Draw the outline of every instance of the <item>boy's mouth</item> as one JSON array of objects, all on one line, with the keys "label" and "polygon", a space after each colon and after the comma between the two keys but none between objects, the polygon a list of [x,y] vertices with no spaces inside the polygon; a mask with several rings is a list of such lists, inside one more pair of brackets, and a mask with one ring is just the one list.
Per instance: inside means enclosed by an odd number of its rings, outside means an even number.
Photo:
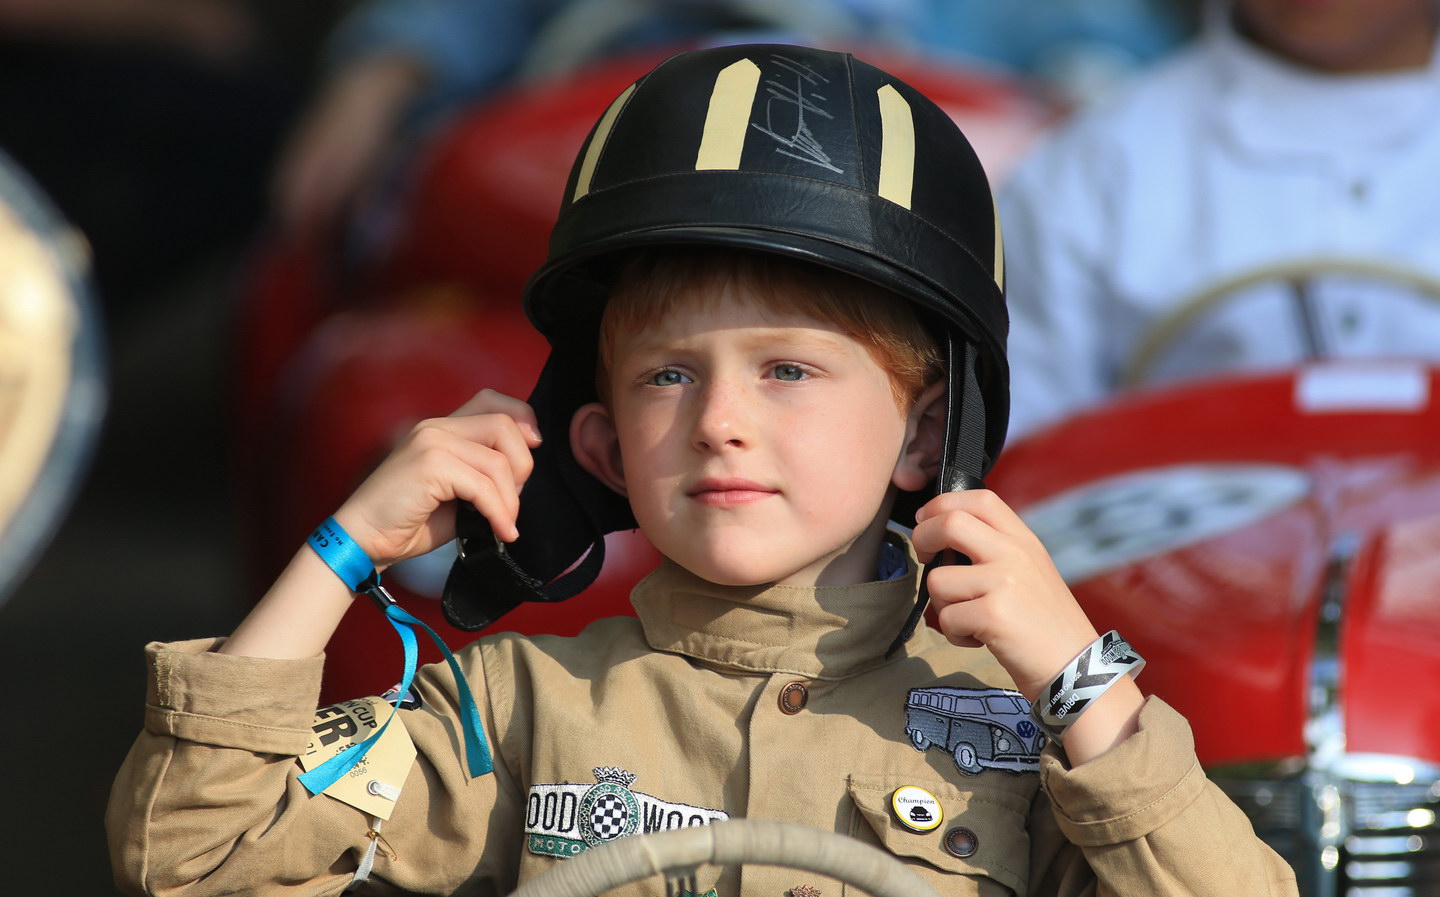
[{"label": "boy's mouth", "polygon": [[687,491],[687,495],[701,504],[713,506],[722,506],[743,504],[761,500],[777,494],[778,490],[749,480],[737,478],[706,478],[696,483]]}]

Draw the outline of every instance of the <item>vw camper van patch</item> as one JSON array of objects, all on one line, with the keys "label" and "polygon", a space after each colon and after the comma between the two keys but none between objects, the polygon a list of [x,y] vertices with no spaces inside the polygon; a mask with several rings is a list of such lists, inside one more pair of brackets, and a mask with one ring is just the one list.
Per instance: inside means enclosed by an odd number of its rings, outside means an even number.
[{"label": "vw camper van patch", "polygon": [[951,756],[958,770],[968,775],[977,775],[987,768],[1019,773],[1038,773],[1039,754],[1047,739],[1032,719],[1030,705],[1019,692],[1011,690],[932,687],[910,690],[906,702],[906,734],[917,751],[923,752],[933,748],[943,751]]},{"label": "vw camper van patch", "polygon": [[729,819],[726,812],[667,801],[629,789],[638,776],[623,769],[605,766],[593,769],[595,784],[535,784],[530,787],[526,809],[525,835],[529,852],[546,856],[569,857],[577,855],[590,847],[629,835],[704,825]]}]

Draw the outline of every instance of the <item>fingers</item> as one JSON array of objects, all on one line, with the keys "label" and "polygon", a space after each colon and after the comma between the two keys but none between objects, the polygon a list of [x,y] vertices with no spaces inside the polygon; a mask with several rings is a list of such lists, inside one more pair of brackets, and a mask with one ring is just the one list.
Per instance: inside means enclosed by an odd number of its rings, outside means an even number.
[{"label": "fingers", "polygon": [[949,549],[961,552],[976,563],[1008,556],[1018,551],[1030,556],[1044,555],[1044,550],[1039,541],[1014,511],[993,493],[986,490],[971,490],[963,492],[943,494],[930,501],[916,513],[917,523],[911,538],[922,562],[928,562],[938,552]]},{"label": "fingers", "polygon": [[[951,565],[931,568],[927,581],[933,605],[940,614],[952,606],[970,604],[990,596],[1010,596],[1021,592],[1026,585],[1011,566],[1003,564],[983,564],[979,565]],[[955,619],[959,620],[982,612],[978,606],[957,611]],[[988,615],[1008,613],[1014,606],[1001,606],[982,611]],[[977,631],[977,626],[965,626],[963,634],[972,635]],[[987,616],[991,623],[1005,624],[1005,620]]]},{"label": "fingers", "polygon": [[519,507],[518,487],[508,473],[508,464],[498,453],[492,452],[470,458],[462,457],[462,451],[436,458],[430,463],[432,472],[443,484],[443,502],[452,499],[469,502],[490,524],[497,537],[504,541],[514,541],[519,535],[516,525]]},{"label": "fingers", "polygon": [[928,584],[939,630],[956,646],[988,648],[1011,675],[1019,689],[1031,699],[1084,645],[1095,639],[1095,629],[1055,571],[1018,558],[967,566],[955,565],[930,570]]},{"label": "fingers", "polygon": [[518,422],[508,414],[493,411],[426,420],[416,425],[390,456],[357,489],[337,513],[346,517],[345,527],[379,568],[426,552],[454,538],[453,501],[467,501],[488,520],[498,539],[513,541],[519,536],[517,528],[521,489],[533,470],[532,445],[536,443],[532,414],[519,401],[490,392],[472,400],[479,409],[505,407],[529,418],[529,422]]},{"label": "fingers", "polygon": [[1031,531],[1015,511],[994,492],[987,489],[974,489],[955,492],[943,493],[926,503],[916,514],[917,523],[951,511],[961,511],[979,518],[995,529],[1013,536],[1031,536]]},{"label": "fingers", "polygon": [[534,468],[530,437],[521,431],[523,426],[505,414],[482,414],[426,420],[414,429],[404,450],[411,455],[419,477],[433,484],[436,500],[462,499],[471,502],[490,523],[501,540],[512,541],[519,536],[515,526],[519,509],[520,491]]},{"label": "fingers", "polygon": [[917,524],[913,531],[912,541],[921,560],[927,563],[938,553],[947,549],[958,551],[977,563],[1008,556],[1026,543],[1006,529],[996,526],[992,521],[997,515],[993,510],[981,507],[984,502],[979,500],[960,501],[958,497],[967,493],[939,496],[923,507],[917,515]]},{"label": "fingers", "polygon": [[538,446],[542,440],[534,410],[526,402],[490,389],[485,389],[478,393],[450,415],[452,418],[488,414],[501,414],[510,418],[519,428],[531,447]]},{"label": "fingers", "polygon": [[973,563],[932,567],[928,573],[927,585],[940,630],[954,645],[989,648],[1027,696],[1035,692],[1092,636],[1093,628],[1054,566],[1043,546],[1018,516],[993,493],[979,490],[938,496],[921,510],[912,538],[918,554],[924,561],[947,549],[964,553]]}]

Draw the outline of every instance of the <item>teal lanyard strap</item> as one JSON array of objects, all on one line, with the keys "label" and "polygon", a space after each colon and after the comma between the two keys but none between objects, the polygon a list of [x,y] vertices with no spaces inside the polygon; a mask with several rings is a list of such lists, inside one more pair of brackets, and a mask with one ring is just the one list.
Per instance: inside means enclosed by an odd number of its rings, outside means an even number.
[{"label": "teal lanyard strap", "polygon": [[[421,627],[442,653],[455,679],[459,698],[467,765],[470,777],[478,777],[493,772],[493,760],[481,726],[477,705],[460,665],[439,634],[421,620],[392,602],[385,609],[386,617],[399,629],[397,622]],[[407,644],[406,676],[396,698],[397,706],[407,692],[414,667],[413,648],[414,630],[406,629],[410,640]],[[385,592],[377,583],[376,589]]]},{"label": "teal lanyard strap", "polygon": [[400,636],[404,650],[404,671],[390,714],[382,726],[358,745],[337,755],[297,778],[312,795],[323,792],[357,765],[378,741],[398,711],[400,703],[409,692],[418,664],[418,650],[414,627],[422,628],[442,653],[454,677],[458,693],[467,767],[470,777],[480,777],[493,771],[493,760],[481,725],[477,705],[460,665],[439,634],[421,620],[398,606],[393,597],[380,583],[380,577],[367,556],[331,517],[311,534],[307,542],[353,591],[363,592],[374,601]]},{"label": "teal lanyard strap", "polygon": [[322,792],[352,769],[378,741],[398,711],[398,705],[409,691],[417,668],[418,652],[414,626],[422,628],[442,652],[457,684],[467,765],[470,776],[477,777],[493,772],[493,760],[480,723],[478,708],[463,672],[453,654],[438,633],[418,618],[398,606],[388,592],[377,583],[366,591],[378,603],[382,603],[387,619],[400,636],[404,649],[404,673],[395,698],[392,712],[380,728],[358,745],[331,758],[319,766],[299,776],[300,783],[314,795]]}]

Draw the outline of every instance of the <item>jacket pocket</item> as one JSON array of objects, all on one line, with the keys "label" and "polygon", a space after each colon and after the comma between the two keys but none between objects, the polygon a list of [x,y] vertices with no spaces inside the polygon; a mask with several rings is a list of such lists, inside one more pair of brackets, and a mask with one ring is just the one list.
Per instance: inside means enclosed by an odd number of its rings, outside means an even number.
[{"label": "jacket pocket", "polygon": [[[954,890],[954,884],[944,885],[945,876],[960,874],[977,879],[978,894],[1004,893],[983,883],[987,880],[1013,894],[1026,894],[1029,875],[1028,801],[1011,790],[982,786],[962,790],[944,780],[918,781],[891,776],[850,776],[847,788],[857,811],[851,835],[874,844],[903,860],[942,893]],[[892,809],[892,794],[903,786],[919,786],[934,795],[944,816],[932,831],[918,832],[901,825]]]}]

